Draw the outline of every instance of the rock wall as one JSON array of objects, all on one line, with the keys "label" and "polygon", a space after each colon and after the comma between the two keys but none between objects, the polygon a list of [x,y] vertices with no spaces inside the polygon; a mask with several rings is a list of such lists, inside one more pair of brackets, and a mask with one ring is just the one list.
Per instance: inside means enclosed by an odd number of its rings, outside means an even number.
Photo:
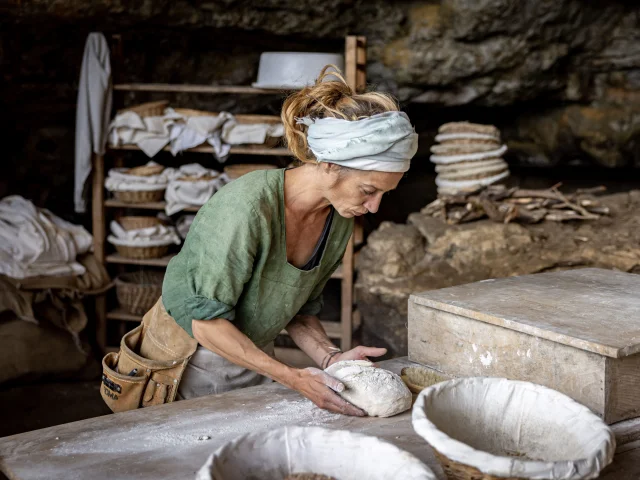
[{"label": "rock wall", "polygon": [[[373,85],[398,95],[422,134],[421,155],[426,155],[437,124],[452,118],[494,122],[502,128],[511,149],[511,164],[557,165],[578,163],[607,166],[639,165],[640,6],[633,1],[536,0],[460,0],[388,2],[382,0],[276,1],[160,1],[128,2],[104,0],[86,2],[34,0],[12,1],[0,5],[0,55],[2,70],[3,117],[0,124],[6,139],[0,186],[0,196],[18,192],[64,215],[71,212],[74,113],[77,81],[84,41],[90,30],[121,34],[125,41],[124,62],[116,67],[120,77],[135,81],[222,83],[249,84],[255,77],[259,52],[267,50],[340,51],[343,36],[351,32],[368,36],[368,78]],[[267,112],[277,111],[282,98],[243,98],[176,96],[175,102],[204,108]],[[129,95],[119,98],[124,104],[144,101],[158,96]]]},{"label": "rock wall", "polygon": [[599,197],[603,204],[610,207],[613,215],[593,222],[571,223],[545,222],[533,225],[503,224],[485,220],[458,225],[449,225],[438,219],[419,213],[410,214],[408,224],[385,223],[370,236],[358,259],[357,299],[363,315],[363,340],[365,344],[382,345],[390,349],[392,355],[404,355],[407,350],[406,328],[408,299],[411,293],[436,289],[488,279],[578,267],[597,267],[640,273],[640,190]]}]

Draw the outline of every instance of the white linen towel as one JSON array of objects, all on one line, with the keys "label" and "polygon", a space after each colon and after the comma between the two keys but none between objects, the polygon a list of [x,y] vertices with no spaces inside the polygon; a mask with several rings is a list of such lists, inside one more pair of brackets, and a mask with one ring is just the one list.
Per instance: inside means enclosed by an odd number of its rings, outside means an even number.
[{"label": "white linen towel", "polygon": [[[165,199],[166,203],[165,212],[168,216],[180,211],[189,206],[201,206],[205,204],[218,189],[222,187],[225,183],[224,177],[214,170],[208,169],[196,163],[184,165],[174,172],[165,193]],[[202,180],[181,180],[180,177],[191,177],[202,178]]]},{"label": "white linen towel", "polygon": [[47,210],[35,207],[33,203],[19,196],[10,196],[0,200],[0,274],[19,279],[42,275],[52,276],[65,275],[81,275],[85,273],[86,268],[76,261],[76,256],[91,250],[93,238],[83,227],[65,221]]},{"label": "white linen towel", "polygon": [[112,98],[111,72],[109,48],[105,37],[100,33],[90,33],[86,40],[79,82],[77,101],[75,141],[75,163],[74,202],[76,212],[86,212],[86,200],[84,196],[85,185],[92,169],[92,153],[103,155],[111,112]]}]

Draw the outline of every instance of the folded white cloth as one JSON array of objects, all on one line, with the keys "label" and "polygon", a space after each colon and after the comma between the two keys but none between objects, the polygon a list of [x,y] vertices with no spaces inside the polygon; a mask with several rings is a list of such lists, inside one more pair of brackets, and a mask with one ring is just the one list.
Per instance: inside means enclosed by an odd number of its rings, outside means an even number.
[{"label": "folded white cloth", "polygon": [[[145,191],[162,190],[166,188],[172,175],[174,174],[175,169],[165,168],[160,174],[147,176],[133,175],[127,174],[128,168],[113,168],[109,170],[105,183],[106,189],[110,191]],[[157,163],[150,161],[145,166],[157,166]]]},{"label": "folded white cloth", "polygon": [[267,137],[282,137],[284,134],[284,126],[281,124],[238,124],[234,118],[225,123],[222,129],[221,137],[224,142],[231,145],[246,144],[262,144],[266,141]]},{"label": "folded white cloth", "polygon": [[[224,178],[217,171],[205,168],[198,164],[187,164],[172,172],[172,177],[165,192],[165,199],[166,203],[165,212],[168,216],[180,211],[189,206],[201,206],[205,204],[217,190],[225,184]],[[191,177],[202,178],[202,180],[181,180],[182,177]]]},{"label": "folded white cloth", "polygon": [[233,115],[227,112],[222,112],[217,115],[189,116],[178,112],[171,108],[166,108],[162,116],[148,117],[143,118],[134,112],[128,111],[116,116],[111,123],[109,129],[109,143],[114,146],[135,144],[151,158],[169,144],[171,152],[174,156],[183,151],[207,143],[213,147],[214,155],[218,160],[224,162],[228,155],[232,144],[263,144],[268,136],[279,137],[284,136],[284,128],[282,124],[256,124],[250,125],[238,124]]},{"label": "folded white cloth", "polygon": [[76,255],[85,253],[91,249],[93,238],[83,227],[65,221],[47,210],[35,207],[33,203],[19,196],[10,196],[0,200],[0,273],[13,278],[24,278],[41,275],[51,276],[84,274],[86,269],[76,261]]},{"label": "folded white cloth", "polygon": [[103,155],[106,141],[112,102],[112,94],[110,56],[107,40],[101,33],[91,33],[87,38],[84,51],[78,88],[75,137],[75,162],[74,195],[75,211],[80,212],[86,211],[86,200],[84,196],[84,189],[86,181],[92,169],[92,153]]},{"label": "folded white cloth", "polygon": [[181,240],[177,233],[175,228],[171,226],[160,225],[139,229],[125,230],[117,221],[112,221],[110,224],[112,235],[108,236],[107,240],[114,245],[139,246],[160,246],[174,244],[180,245]]}]

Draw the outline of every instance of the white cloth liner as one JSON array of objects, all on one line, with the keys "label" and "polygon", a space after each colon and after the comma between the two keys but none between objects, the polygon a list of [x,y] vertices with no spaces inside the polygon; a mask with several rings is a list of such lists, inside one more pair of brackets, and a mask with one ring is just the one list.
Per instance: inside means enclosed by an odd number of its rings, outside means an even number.
[{"label": "white cloth liner", "polygon": [[495,172],[500,172],[509,167],[503,160],[500,164],[497,163],[493,165],[483,166],[479,166],[476,168],[472,168],[464,169],[456,171],[451,171],[439,172],[438,178],[444,180],[453,181],[458,178],[462,178],[474,175],[487,174]]},{"label": "white cloth liner", "polygon": [[[171,179],[167,187],[165,194],[165,214],[171,215],[180,211],[189,206],[202,206],[210,199],[215,192],[227,183],[227,176],[214,170],[208,169],[196,163],[183,165],[177,170],[170,169],[170,174]],[[184,176],[199,177],[212,176],[216,178],[207,180],[189,181],[179,179]]]},{"label": "white cloth liner", "polygon": [[71,275],[83,275],[87,269],[75,260],[78,255],[88,252],[92,247],[93,237],[81,226],[72,224],[58,217],[46,209],[38,208],[31,202],[18,195],[6,197],[0,201],[0,273],[18,279],[42,275],[50,276]]},{"label": "white cloth liner", "polygon": [[475,161],[470,163],[446,164],[448,165],[440,164],[436,165],[435,170],[438,174],[439,173],[470,171],[474,171],[482,169],[489,167],[494,167],[498,165],[503,165],[508,168],[508,164],[501,158],[496,159],[487,160],[481,161]]},{"label": "white cloth liner", "polygon": [[160,246],[173,244],[180,245],[181,241],[174,227],[162,225],[138,229],[125,230],[118,222],[114,220],[110,224],[112,235],[109,235],[107,239],[111,244],[117,245],[143,247]]},{"label": "white cloth liner", "polygon": [[92,154],[104,154],[112,102],[111,70],[109,49],[107,41],[101,33],[90,33],[86,40],[82,63],[78,88],[76,116],[75,141],[75,156],[74,197],[75,211],[81,213],[86,211],[86,200],[84,196],[84,191],[86,182],[92,169]]},{"label": "white cloth liner", "polygon": [[227,112],[221,112],[217,115],[190,116],[177,112],[171,108],[166,108],[162,116],[140,117],[136,112],[128,111],[116,115],[109,128],[109,143],[113,146],[135,144],[151,158],[169,144],[171,153],[175,156],[182,151],[207,143],[213,147],[215,158],[224,162],[229,153],[231,144],[253,143],[263,144],[267,136],[284,136],[284,129],[282,125],[259,124],[247,125],[238,124],[234,116]]},{"label": "white cloth liner", "polygon": [[436,135],[435,140],[437,142],[443,142],[448,140],[465,139],[479,139],[492,140],[499,141],[499,137],[494,135],[478,133],[474,132],[470,132],[466,133],[458,133],[440,134]]},{"label": "white cloth liner", "polygon": [[[413,407],[412,420],[415,431],[435,449],[447,458],[478,469],[483,473],[503,477],[513,477],[542,480],[572,480],[596,478],[601,470],[612,461],[615,449],[615,437],[605,423],[587,408],[561,393],[534,383],[497,378],[473,377],[446,381],[427,388],[420,393]],[[537,460],[528,460],[518,456],[523,454]],[[481,445],[485,451],[474,448]]]},{"label": "white cloth liner", "polygon": [[[135,175],[127,174],[128,168],[113,168],[109,170],[105,183],[106,189],[110,191],[145,191],[164,190],[169,183],[170,177],[174,174],[175,170],[165,168],[160,174],[147,176]],[[145,166],[158,166],[156,162],[150,161]]]},{"label": "white cloth liner", "polygon": [[370,170],[386,172],[405,172],[409,170],[411,160],[417,151],[418,137],[406,114],[398,111],[390,111],[353,121],[331,117],[323,118],[297,117],[297,123],[307,125],[307,142],[318,162],[328,162],[360,170]]},{"label": "white cloth liner", "polygon": [[415,480],[436,480],[436,475],[413,455],[393,445],[375,437],[343,430],[333,430],[317,427],[288,426],[274,430],[247,434],[232,440],[215,451],[196,475],[196,480],[241,480],[258,477],[262,480],[280,480],[293,473],[312,473],[321,474],[343,480],[385,480],[392,479]]},{"label": "white cloth liner", "polygon": [[509,170],[496,175],[480,179],[466,180],[449,180],[443,179],[439,174],[436,178],[435,182],[438,187],[445,188],[456,188],[460,189],[486,186],[505,178],[509,176]]},{"label": "white cloth liner", "polygon": [[499,157],[507,151],[506,145],[503,145],[499,148],[494,150],[483,152],[452,155],[431,155],[430,158],[431,162],[438,164],[449,164],[458,162],[480,160],[488,158]]}]

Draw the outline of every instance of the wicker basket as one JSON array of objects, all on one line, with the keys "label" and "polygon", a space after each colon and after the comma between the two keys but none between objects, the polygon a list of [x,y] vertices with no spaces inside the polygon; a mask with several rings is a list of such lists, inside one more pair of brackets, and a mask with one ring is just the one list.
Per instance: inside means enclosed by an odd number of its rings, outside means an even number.
[{"label": "wicker basket", "polygon": [[133,230],[146,228],[153,227],[158,225],[162,225],[165,223],[157,217],[147,216],[123,216],[118,219],[118,223],[126,230]]},{"label": "wicker basket", "polygon": [[128,175],[143,176],[147,177],[148,176],[153,176],[161,174],[164,171],[165,167],[161,165],[141,165],[143,166],[134,167],[129,169],[124,172]]},{"label": "wicker basket", "polygon": [[156,190],[134,191],[114,191],[113,194],[115,199],[122,202],[134,204],[163,201],[166,188]]},{"label": "wicker basket", "polygon": [[[128,258],[142,259],[159,258],[165,256],[169,250],[170,245],[152,246],[138,246],[114,245],[119,254]],[[118,221],[125,230],[130,230],[146,228],[164,224],[161,220],[155,217],[145,216],[122,216]]]},{"label": "wicker basket", "polygon": [[169,249],[169,245],[155,246],[149,246],[141,247],[135,246],[115,245],[116,250],[121,256],[134,259],[145,259],[160,258],[168,254]]},{"label": "wicker basket", "polygon": [[156,303],[162,292],[162,285],[164,274],[160,272],[147,270],[136,271],[119,275],[115,280],[117,298],[120,305],[122,307],[130,313],[136,315],[143,315]]},{"label": "wicker basket", "polygon": [[421,391],[413,407],[412,422],[414,429],[434,449],[448,480],[525,480],[537,478],[573,480],[596,479],[601,470],[612,461],[615,448],[615,436],[609,427],[589,409],[561,393],[540,385],[501,378],[470,377],[440,382]]},{"label": "wicker basket", "polygon": [[165,108],[169,105],[169,101],[157,101],[155,102],[150,102],[118,110],[117,114],[122,114],[128,112],[133,112],[137,114],[141,117],[156,116],[163,116]]},{"label": "wicker basket", "polygon": [[192,109],[182,108],[174,108],[173,110],[178,114],[189,117],[208,116],[217,116],[220,114],[216,112],[211,112]]}]

